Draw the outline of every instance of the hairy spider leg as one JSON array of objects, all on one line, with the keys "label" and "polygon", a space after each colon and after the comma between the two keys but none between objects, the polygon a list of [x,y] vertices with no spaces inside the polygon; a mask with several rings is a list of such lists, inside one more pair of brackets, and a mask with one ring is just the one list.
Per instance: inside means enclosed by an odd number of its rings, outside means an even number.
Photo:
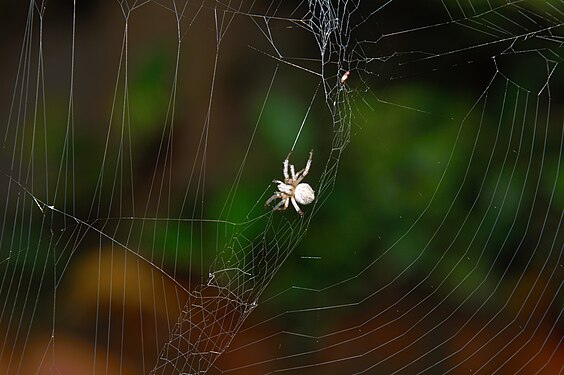
[{"label": "hairy spider leg", "polygon": [[296,175],[295,180],[296,178],[297,183],[300,183],[305,177],[308,173],[312,163],[313,151],[313,149],[310,151],[309,158],[304,169],[299,171]]},{"label": "hairy spider leg", "polygon": [[[289,198],[287,197],[283,197],[283,198],[275,207],[274,205],[273,211],[282,210],[286,210],[289,204]],[[283,205],[283,209],[282,207]]]},{"label": "hairy spider leg", "polygon": [[289,159],[290,153],[287,158],[284,160],[283,165],[283,174],[285,179],[288,180],[289,178],[288,168],[289,164]]},{"label": "hairy spider leg", "polygon": [[297,212],[300,216],[303,216],[303,212],[301,210],[294,197],[289,198],[291,199],[292,204]]},{"label": "hairy spider leg", "polygon": [[292,180],[296,180],[296,177],[295,168],[293,164],[290,164],[290,167]]},{"label": "hairy spider leg", "polygon": [[275,192],[265,203],[265,207],[266,207],[273,201],[279,198],[282,198],[282,193],[279,192]]}]

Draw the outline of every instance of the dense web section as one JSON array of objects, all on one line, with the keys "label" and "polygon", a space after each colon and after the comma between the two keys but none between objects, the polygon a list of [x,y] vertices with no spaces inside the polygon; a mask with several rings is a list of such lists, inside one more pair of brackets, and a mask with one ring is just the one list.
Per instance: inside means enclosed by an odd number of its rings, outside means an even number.
[{"label": "dense web section", "polygon": [[[3,5],[2,52],[0,194],[0,372],[7,374],[123,374],[406,373],[558,373],[562,364],[562,270],[564,194],[562,162],[564,140],[563,83],[564,3],[560,1],[359,1],[210,1],[166,0],[91,2],[38,0],[18,5]],[[270,181],[283,178],[282,163],[289,151],[297,170],[305,166],[310,148],[314,149],[312,167],[305,181],[315,189],[316,199],[300,216],[292,208],[276,212],[263,205],[278,188]]]}]

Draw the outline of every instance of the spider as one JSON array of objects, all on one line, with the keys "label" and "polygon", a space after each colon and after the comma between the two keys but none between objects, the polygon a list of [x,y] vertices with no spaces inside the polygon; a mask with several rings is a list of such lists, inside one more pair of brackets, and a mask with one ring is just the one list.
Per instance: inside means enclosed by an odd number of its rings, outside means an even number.
[{"label": "spider", "polygon": [[301,217],[304,214],[297,203],[305,205],[312,203],[315,198],[315,192],[308,183],[300,183],[308,173],[312,162],[313,150],[311,150],[309,154],[309,158],[306,164],[305,168],[296,173],[294,165],[288,163],[291,151],[283,162],[283,169],[284,181],[276,180],[272,181],[277,184],[278,189],[265,203],[265,208],[273,201],[277,199],[282,199],[274,206],[273,211],[282,210],[286,210],[291,202],[294,208]]}]

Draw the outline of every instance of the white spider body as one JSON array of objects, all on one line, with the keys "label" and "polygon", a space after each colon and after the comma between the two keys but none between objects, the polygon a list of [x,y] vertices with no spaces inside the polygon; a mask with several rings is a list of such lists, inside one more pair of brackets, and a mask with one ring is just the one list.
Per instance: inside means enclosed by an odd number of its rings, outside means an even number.
[{"label": "white spider body", "polygon": [[311,150],[310,153],[309,158],[304,169],[296,173],[294,165],[289,164],[290,153],[283,163],[283,167],[284,181],[274,180],[273,182],[277,184],[278,191],[277,191],[266,201],[265,206],[267,206],[276,199],[282,199],[274,206],[273,210],[286,210],[291,202],[295,210],[301,215],[304,215],[297,203],[305,205],[312,203],[315,199],[315,192],[309,184],[301,182],[308,173],[312,162],[313,150]]},{"label": "white spider body", "polygon": [[300,204],[306,205],[311,203],[315,200],[315,195],[314,191],[309,184],[305,183],[301,183],[297,185],[294,192],[294,196],[297,202]]},{"label": "white spider body", "polygon": [[295,190],[294,186],[291,185],[281,181],[274,181],[278,183],[278,188],[279,192],[292,196],[294,195],[294,190]]}]

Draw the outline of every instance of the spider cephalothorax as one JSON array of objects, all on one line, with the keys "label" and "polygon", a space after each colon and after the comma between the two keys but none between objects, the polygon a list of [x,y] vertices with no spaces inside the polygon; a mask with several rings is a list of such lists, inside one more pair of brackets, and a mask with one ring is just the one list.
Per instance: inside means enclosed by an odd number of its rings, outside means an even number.
[{"label": "spider cephalothorax", "polygon": [[305,168],[296,173],[294,165],[288,163],[291,151],[283,163],[283,169],[284,181],[276,180],[272,181],[277,184],[278,190],[265,202],[265,207],[278,198],[282,200],[274,206],[273,210],[286,210],[291,202],[295,210],[301,215],[304,215],[297,203],[305,205],[312,203],[315,198],[315,192],[308,183],[300,183],[308,173],[312,162],[313,150],[311,150]]}]

